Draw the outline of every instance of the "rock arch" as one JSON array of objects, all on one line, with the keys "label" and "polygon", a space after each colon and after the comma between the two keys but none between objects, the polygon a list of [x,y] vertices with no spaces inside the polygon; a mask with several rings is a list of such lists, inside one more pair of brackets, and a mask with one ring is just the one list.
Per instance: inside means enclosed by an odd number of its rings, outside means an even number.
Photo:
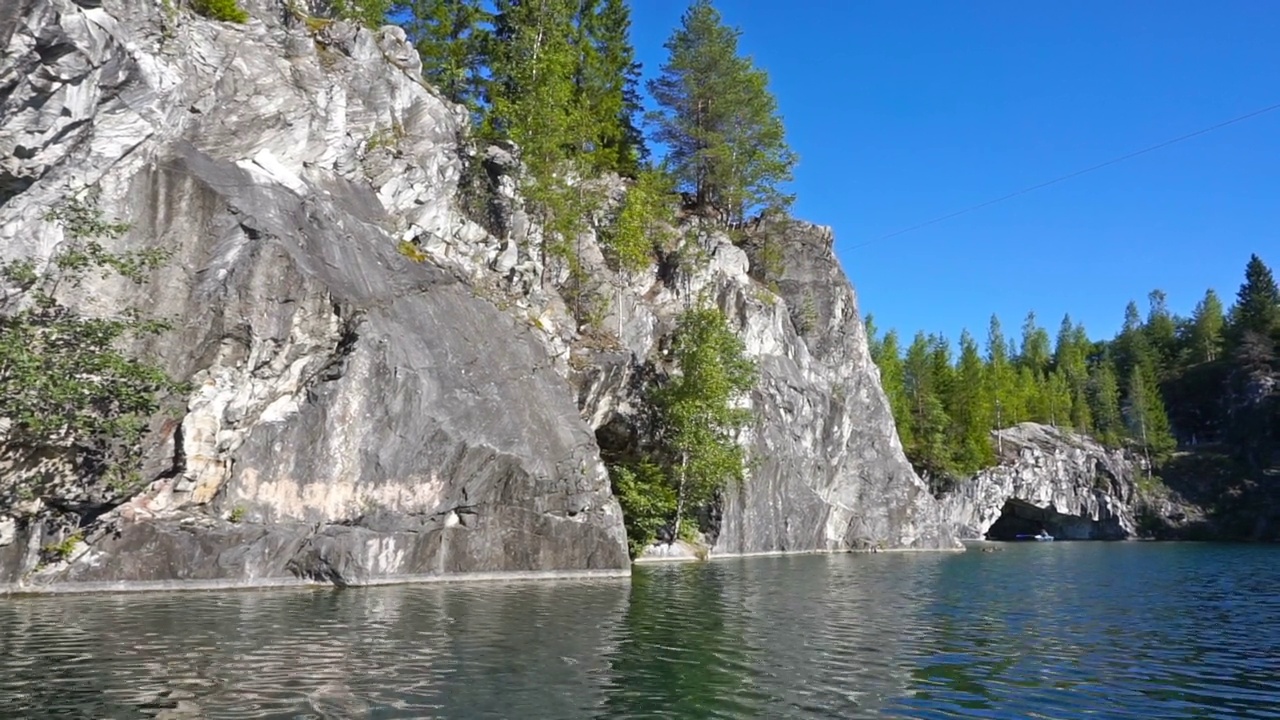
[{"label": "rock arch", "polygon": [[1136,536],[1134,466],[1121,451],[1108,449],[1087,437],[1042,424],[1024,423],[996,432],[1002,449],[999,465],[984,470],[963,481],[941,498],[942,511],[960,539],[1012,539],[1017,534],[1038,532],[1042,528],[1059,539],[1123,539]]}]

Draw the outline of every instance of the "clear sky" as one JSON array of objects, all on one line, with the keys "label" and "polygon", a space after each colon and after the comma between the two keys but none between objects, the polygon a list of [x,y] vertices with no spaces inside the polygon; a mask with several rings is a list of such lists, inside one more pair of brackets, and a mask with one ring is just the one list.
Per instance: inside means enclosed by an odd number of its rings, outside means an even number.
[{"label": "clear sky", "polygon": [[[1174,312],[1187,315],[1209,286],[1231,304],[1252,251],[1280,274],[1280,110],[931,226],[857,248],[863,242],[1280,102],[1280,0],[1073,0],[1067,3],[996,0],[718,0],[725,21],[742,29],[741,48],[769,73],[792,147],[801,156],[796,171],[796,216],[835,228],[837,253],[858,294],[862,310],[908,337],[920,328],[956,339],[965,326],[983,341],[990,315],[997,312],[1012,337],[1030,309],[1053,335],[1067,311],[1096,339],[1116,333],[1130,298],[1146,312],[1148,291],[1164,289]],[[648,79],[665,59],[664,43],[686,6],[684,0],[633,0],[633,40]]]}]

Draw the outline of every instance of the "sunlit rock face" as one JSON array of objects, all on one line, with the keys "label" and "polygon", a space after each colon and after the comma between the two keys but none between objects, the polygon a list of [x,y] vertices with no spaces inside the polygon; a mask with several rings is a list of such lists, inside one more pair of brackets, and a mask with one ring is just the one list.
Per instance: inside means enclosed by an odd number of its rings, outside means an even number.
[{"label": "sunlit rock face", "polygon": [[1122,539],[1137,536],[1136,507],[1139,503],[1134,464],[1122,451],[1105,448],[1090,438],[1049,426],[1032,423],[1025,423],[997,432],[997,443],[1002,452],[1000,465],[982,471],[963,481],[942,499],[943,515],[953,524],[960,539],[1014,539],[1018,535],[1035,534],[1043,530],[1059,539]]},{"label": "sunlit rock face", "polygon": [[[502,243],[457,211],[455,199],[465,114],[422,83],[418,57],[397,28],[371,32],[336,22],[315,30],[273,2],[246,3],[253,17],[245,26],[165,13],[162,2],[127,0],[77,4],[68,0],[30,0],[0,21],[0,191],[0,255],[45,260],[65,239],[60,225],[42,219],[47,209],[85,188],[96,188],[103,213],[131,225],[111,249],[166,247],[175,253],[142,293],[122,284],[95,283],[71,301],[85,313],[131,301],[148,314],[177,317],[176,327],[151,347],[173,374],[195,386],[174,420],[153,435],[147,466],[154,483],[124,504],[77,487],[74,476],[34,502],[0,508],[0,582],[242,581],[305,578],[355,583],[406,575],[514,571],[625,570],[628,566],[622,520],[590,428],[580,419],[572,390],[529,327],[473,293],[448,263],[415,262],[397,251],[397,240],[431,236],[435,243],[498,256]],[[89,525],[82,541],[52,563],[40,548],[64,536],[70,498]]]},{"label": "sunlit rock face", "polygon": [[[710,231],[702,240],[709,262],[693,271],[664,279],[660,270],[626,291],[634,294],[621,321],[629,357],[661,361],[662,350],[657,344],[692,297],[708,297],[724,311],[760,370],[760,382],[748,401],[757,419],[741,436],[752,460],[745,481],[728,485],[715,507],[703,511],[711,555],[894,548],[937,549],[957,547],[949,527],[939,517],[939,506],[906,460],[869,347],[856,296],[833,251],[831,229],[799,221],[765,219],[741,229],[745,238],[736,246],[727,235]],[[594,379],[614,389],[585,393],[584,414],[602,429],[602,445],[634,443],[636,433],[627,431],[629,413],[640,404],[634,399],[634,371],[604,362]],[[687,554],[676,545],[652,548],[646,555],[656,558]],[[773,275],[766,275],[762,256],[767,244],[778,254]]]},{"label": "sunlit rock face", "polygon": [[[903,455],[867,344],[853,289],[833,253],[829,228],[773,219],[742,228],[735,244],[721,229],[701,234],[699,262],[661,260],[641,273],[611,273],[591,223],[574,250],[595,283],[596,323],[582,323],[583,307],[564,293],[569,270],[540,253],[541,232],[519,196],[514,147],[475,148],[467,139],[467,113],[422,83],[420,61],[401,30],[309,20],[278,0],[240,0],[252,17],[246,25],[216,22],[153,0],[19,0],[0,19],[0,260],[30,259],[42,264],[68,242],[66,227],[45,217],[48,210],[91,191],[105,216],[130,226],[107,250],[168,249],[173,255],[142,287],[98,276],[62,299],[76,311],[91,315],[133,306],[148,316],[173,318],[173,329],[138,348],[192,388],[151,423],[140,488],[122,495],[79,476],[69,456],[0,444],[0,588],[116,587],[131,583],[274,584],[309,581],[356,584],[414,577],[523,572],[626,573],[629,563],[620,508],[611,493],[601,447],[632,442],[643,385],[666,361],[665,346],[680,310],[703,297],[721,306],[761,367],[761,383],[748,399],[758,418],[740,439],[752,460],[746,481],[729,487],[713,507],[701,508],[713,554],[955,546],[950,527]],[[626,184],[606,177],[582,186],[615,210]],[[767,240],[781,248],[781,270],[766,278],[761,252]]]}]

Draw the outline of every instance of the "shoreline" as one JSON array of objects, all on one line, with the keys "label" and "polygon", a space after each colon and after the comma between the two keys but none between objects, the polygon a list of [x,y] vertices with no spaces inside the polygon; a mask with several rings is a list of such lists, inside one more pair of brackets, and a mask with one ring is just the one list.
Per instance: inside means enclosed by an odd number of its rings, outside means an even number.
[{"label": "shoreline", "polygon": [[628,568],[596,570],[500,571],[484,571],[438,575],[434,574],[415,574],[382,576],[344,585],[295,577],[282,577],[247,580],[222,579],[218,580],[184,580],[93,582],[55,582],[44,585],[28,585],[13,583],[0,585],[0,597],[67,595],[237,591],[285,589],[354,589],[379,586],[478,583],[507,583],[629,579],[632,571]]},{"label": "shoreline", "polygon": [[643,556],[632,561],[632,565],[640,565],[687,562],[707,562],[722,560],[764,557],[802,556],[813,555],[863,555],[893,553],[940,553],[965,552],[966,548],[962,546],[946,548],[913,548],[909,547],[864,549],[826,549],[759,551],[744,553],[710,553],[704,559],[690,554],[655,556]]}]

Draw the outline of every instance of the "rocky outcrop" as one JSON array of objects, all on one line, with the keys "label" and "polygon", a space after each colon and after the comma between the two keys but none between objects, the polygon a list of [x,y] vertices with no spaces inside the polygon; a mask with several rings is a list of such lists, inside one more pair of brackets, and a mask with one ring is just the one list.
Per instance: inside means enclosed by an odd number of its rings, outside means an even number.
[{"label": "rocky outcrop", "polygon": [[[176,317],[174,329],[141,348],[194,390],[174,401],[173,420],[156,419],[146,451],[144,488],[125,497],[85,489],[84,480],[62,469],[38,497],[17,498],[18,470],[0,480],[0,583],[25,589],[147,582],[266,584],[306,581],[362,583],[409,577],[533,571],[627,572],[626,538],[598,445],[627,437],[642,375],[662,364],[663,340],[680,308],[703,291],[728,312],[762,366],[763,382],[751,399],[760,419],[743,440],[758,460],[747,482],[726,492],[710,528],[715,553],[954,545],[936,503],[905,461],[868,349],[853,292],[832,253],[830,230],[801,223],[763,223],[751,236],[781,243],[786,256],[775,294],[761,282],[761,264],[719,232],[701,237],[706,262],[684,263],[669,257],[646,273],[611,275],[591,232],[576,250],[596,281],[596,330],[579,323],[581,294],[568,304],[561,292],[569,271],[534,251],[541,233],[520,207],[511,148],[467,149],[465,113],[421,82],[419,60],[399,29],[368,30],[305,18],[278,0],[241,0],[253,18],[245,25],[213,22],[150,0],[24,0],[0,22],[0,258],[46,261],[68,238],[45,211],[92,188],[105,214],[130,226],[108,249],[168,248],[173,254],[142,294],[126,284],[95,278],[66,302],[90,315],[129,301],[148,315]],[[622,185],[605,180],[583,189],[617,200]]]},{"label": "rocky outcrop", "polygon": [[[707,537],[710,555],[877,548],[882,547],[936,549],[955,545],[948,528],[939,522],[938,506],[905,458],[869,347],[855,294],[833,253],[831,229],[790,219],[762,220],[745,229],[745,240],[736,246],[724,233],[707,232],[701,244],[711,261],[694,272],[663,278],[660,267],[621,290],[624,317],[610,316],[604,326],[619,322],[627,351],[623,356],[662,365],[661,342],[690,297],[706,294],[725,312],[759,365],[761,379],[749,402],[757,421],[742,438],[752,460],[746,481],[728,486],[716,507],[710,508]],[[617,364],[615,353],[600,352],[588,378],[583,414],[600,428],[604,446],[637,442],[635,376],[647,368]],[[764,248],[777,254],[772,275],[765,272]],[[655,557],[671,556],[671,548],[653,548]]]},{"label": "rocky outcrop", "polygon": [[[244,26],[184,16],[166,19],[159,4],[141,0],[79,5],[68,0],[32,0],[6,22],[2,86],[0,246],[5,257],[45,258],[64,240],[62,227],[43,218],[45,210],[92,185],[107,215],[131,224],[119,247],[167,247],[176,253],[139,301],[144,311],[180,319],[152,348],[172,374],[196,386],[180,415],[147,456],[157,480],[125,504],[97,507],[81,542],[42,562],[39,550],[67,533],[44,519],[62,497],[43,497],[19,513],[0,553],[0,582],[229,581],[305,578],[350,583],[410,575],[514,571],[625,571],[628,565],[621,517],[591,432],[580,420],[570,388],[528,326],[495,308],[442,266],[416,262],[397,251],[396,237],[492,238],[457,212],[454,194],[462,162],[457,137],[466,118],[421,83],[418,58],[399,30],[361,31],[344,23],[325,24],[318,34],[275,4],[263,3]],[[102,282],[76,301],[85,312],[126,299],[125,289]]]},{"label": "rocky outcrop", "polygon": [[1042,529],[1059,539],[1123,539],[1138,536],[1140,509],[1144,502],[1135,479],[1142,470],[1125,452],[1106,448],[1090,438],[1050,426],[1033,423],[1025,423],[993,433],[1001,451],[1000,464],[963,480],[942,498],[943,513],[953,525],[960,539],[1011,539],[1018,534],[1035,534]]}]

